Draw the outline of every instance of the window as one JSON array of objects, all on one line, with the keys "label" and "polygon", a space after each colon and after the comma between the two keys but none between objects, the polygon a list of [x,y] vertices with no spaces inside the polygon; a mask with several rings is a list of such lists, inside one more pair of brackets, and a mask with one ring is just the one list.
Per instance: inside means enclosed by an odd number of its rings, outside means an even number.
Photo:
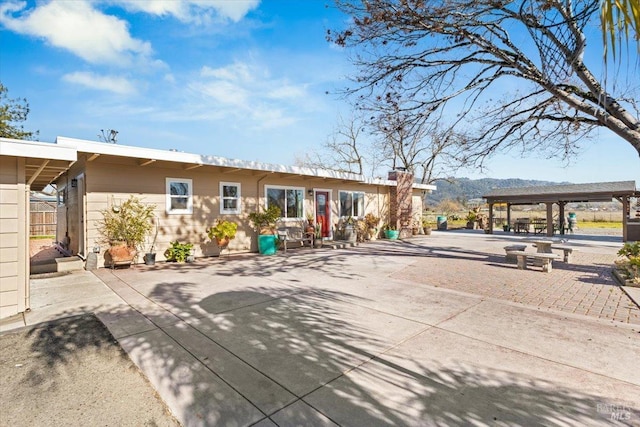
[{"label": "window", "polygon": [[241,187],[240,183],[220,182],[220,214],[241,214]]},{"label": "window", "polygon": [[340,191],[339,194],[340,206],[340,210],[339,215],[342,217],[359,217],[364,216],[364,192],[356,192]]},{"label": "window", "polygon": [[57,194],[57,205],[60,206],[64,206],[66,203],[66,187],[62,187],[64,188],[58,189]]},{"label": "window", "polygon": [[267,208],[272,205],[277,205],[281,210],[283,218],[303,218],[304,216],[303,212],[304,188],[294,187],[286,187],[266,186],[267,204]]},{"label": "window", "polygon": [[166,209],[168,214],[192,214],[192,180],[190,179],[166,178]]}]

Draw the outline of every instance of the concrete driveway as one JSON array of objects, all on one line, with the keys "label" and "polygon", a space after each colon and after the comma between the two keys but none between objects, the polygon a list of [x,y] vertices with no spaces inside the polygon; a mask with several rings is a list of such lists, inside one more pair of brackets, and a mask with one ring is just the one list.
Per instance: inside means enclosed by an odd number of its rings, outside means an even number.
[{"label": "concrete driveway", "polygon": [[[98,309],[98,315],[144,373],[183,425],[267,426],[328,425],[353,426],[448,425],[640,425],[640,335],[635,321],[638,307],[614,284],[601,274],[593,261],[612,259],[620,243],[601,240],[574,242],[581,247],[575,266],[556,264],[549,275],[534,269],[522,271],[504,262],[503,246],[515,238],[469,233],[438,233],[404,242],[376,242],[345,250],[294,250],[268,258],[254,255],[202,259],[193,264],[161,264],[122,270],[98,270],[94,275],[119,297]],[[624,307],[627,320],[610,316],[567,309],[582,304],[584,297],[574,297],[585,288],[599,287],[596,294],[616,293],[616,304]],[[540,295],[553,295],[555,286],[577,292],[562,305],[540,306],[518,299],[518,288],[544,288]]]}]

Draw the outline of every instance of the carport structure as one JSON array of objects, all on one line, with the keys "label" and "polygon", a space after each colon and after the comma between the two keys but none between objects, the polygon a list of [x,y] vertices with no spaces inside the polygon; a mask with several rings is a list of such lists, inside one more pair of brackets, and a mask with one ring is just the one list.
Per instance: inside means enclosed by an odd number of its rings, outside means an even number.
[{"label": "carport structure", "polygon": [[615,182],[538,186],[496,189],[484,196],[489,206],[489,223],[493,225],[493,206],[498,203],[507,205],[507,221],[511,225],[511,205],[531,205],[544,203],[546,207],[546,236],[553,236],[554,231],[553,222],[553,204],[559,205],[559,232],[564,234],[565,216],[565,207],[567,203],[584,202],[609,202],[615,199],[622,203],[623,213],[623,241],[640,240],[640,218],[631,218],[630,209],[630,198],[640,197],[640,192],[636,188],[635,181],[620,181]]}]

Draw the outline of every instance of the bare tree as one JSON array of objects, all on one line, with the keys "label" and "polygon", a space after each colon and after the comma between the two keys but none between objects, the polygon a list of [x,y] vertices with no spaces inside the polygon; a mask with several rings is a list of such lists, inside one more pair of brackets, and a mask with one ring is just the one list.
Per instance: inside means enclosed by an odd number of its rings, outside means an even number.
[{"label": "bare tree", "polygon": [[108,130],[101,129],[101,134],[98,134],[98,136],[99,140],[104,141],[102,142],[117,144],[117,136],[119,132],[116,130],[110,129],[106,129]]},{"label": "bare tree", "polygon": [[412,115],[449,117],[449,125],[467,134],[464,160],[481,166],[486,157],[497,151],[518,147],[527,151],[534,149],[568,158],[577,150],[578,141],[597,127],[606,127],[628,142],[640,153],[640,120],[637,112],[631,113],[632,102],[626,102],[623,95],[611,93],[602,86],[584,61],[586,41],[584,29],[589,23],[597,22],[598,0],[525,0],[517,2],[502,0],[366,0],[337,0],[339,8],[353,16],[352,24],[345,30],[328,34],[328,40],[351,49],[359,74],[355,77],[356,87],[347,90],[363,99],[395,97],[397,93],[410,102],[403,104],[401,113]]},{"label": "bare tree", "polygon": [[370,126],[374,134],[380,135],[380,139],[376,145],[378,149],[389,162],[391,168],[401,167],[411,172],[420,183],[428,184],[451,175],[452,171],[464,163],[460,151],[464,144],[464,138],[450,129],[441,128],[437,120],[429,120],[428,116],[411,114],[402,109],[402,102],[390,97],[383,101],[379,100],[365,107],[363,103],[360,107],[374,113],[370,118]]},{"label": "bare tree", "polygon": [[361,138],[365,128],[362,121],[355,117],[346,120],[339,116],[337,127],[331,137],[319,150],[315,150],[305,154],[303,158],[298,158],[295,164],[311,167],[329,169],[354,173],[362,175],[365,170],[365,165],[367,162],[361,153],[364,148],[364,143]]}]

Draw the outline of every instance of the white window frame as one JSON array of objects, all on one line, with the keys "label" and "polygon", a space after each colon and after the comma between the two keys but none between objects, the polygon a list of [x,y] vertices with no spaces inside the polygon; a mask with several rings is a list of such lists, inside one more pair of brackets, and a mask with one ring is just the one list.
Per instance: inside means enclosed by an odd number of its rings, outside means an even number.
[{"label": "white window frame", "polygon": [[[302,191],[302,216],[296,217],[287,217],[286,212],[282,212],[282,219],[285,221],[297,220],[304,219],[306,214],[305,209],[305,194],[306,189],[303,187],[289,186],[269,185],[265,185],[264,190],[265,204],[265,208],[268,208],[268,190],[271,189],[281,190],[285,190],[285,198],[286,196],[286,190],[298,190]],[[286,208],[286,202],[285,204],[285,210]]]},{"label": "white window frame", "polygon": [[[242,210],[241,202],[242,198],[241,184],[236,182],[220,182],[219,185],[220,215],[229,214],[241,214]],[[237,187],[237,197],[224,197],[223,187],[230,187],[232,186]],[[224,209],[224,199],[237,200],[236,209]]]},{"label": "white window frame", "polygon": [[[365,205],[365,192],[359,191],[355,191],[339,190],[338,199],[338,213],[340,218],[346,218],[350,217],[357,218],[363,218],[365,214],[364,215]],[[341,196],[343,193],[350,194],[352,202],[350,208],[350,213],[347,215],[342,215],[341,208]],[[362,195],[362,211],[360,215],[353,215],[353,202],[354,198],[352,197],[356,194]]]},{"label": "white window frame", "polygon": [[[170,215],[183,214],[193,214],[193,179],[177,178],[172,178],[166,177],[166,213]],[[170,190],[171,183],[184,183],[188,185],[188,192],[187,209],[172,209],[171,204],[172,198]],[[177,197],[184,197],[182,196],[174,196]]]}]

